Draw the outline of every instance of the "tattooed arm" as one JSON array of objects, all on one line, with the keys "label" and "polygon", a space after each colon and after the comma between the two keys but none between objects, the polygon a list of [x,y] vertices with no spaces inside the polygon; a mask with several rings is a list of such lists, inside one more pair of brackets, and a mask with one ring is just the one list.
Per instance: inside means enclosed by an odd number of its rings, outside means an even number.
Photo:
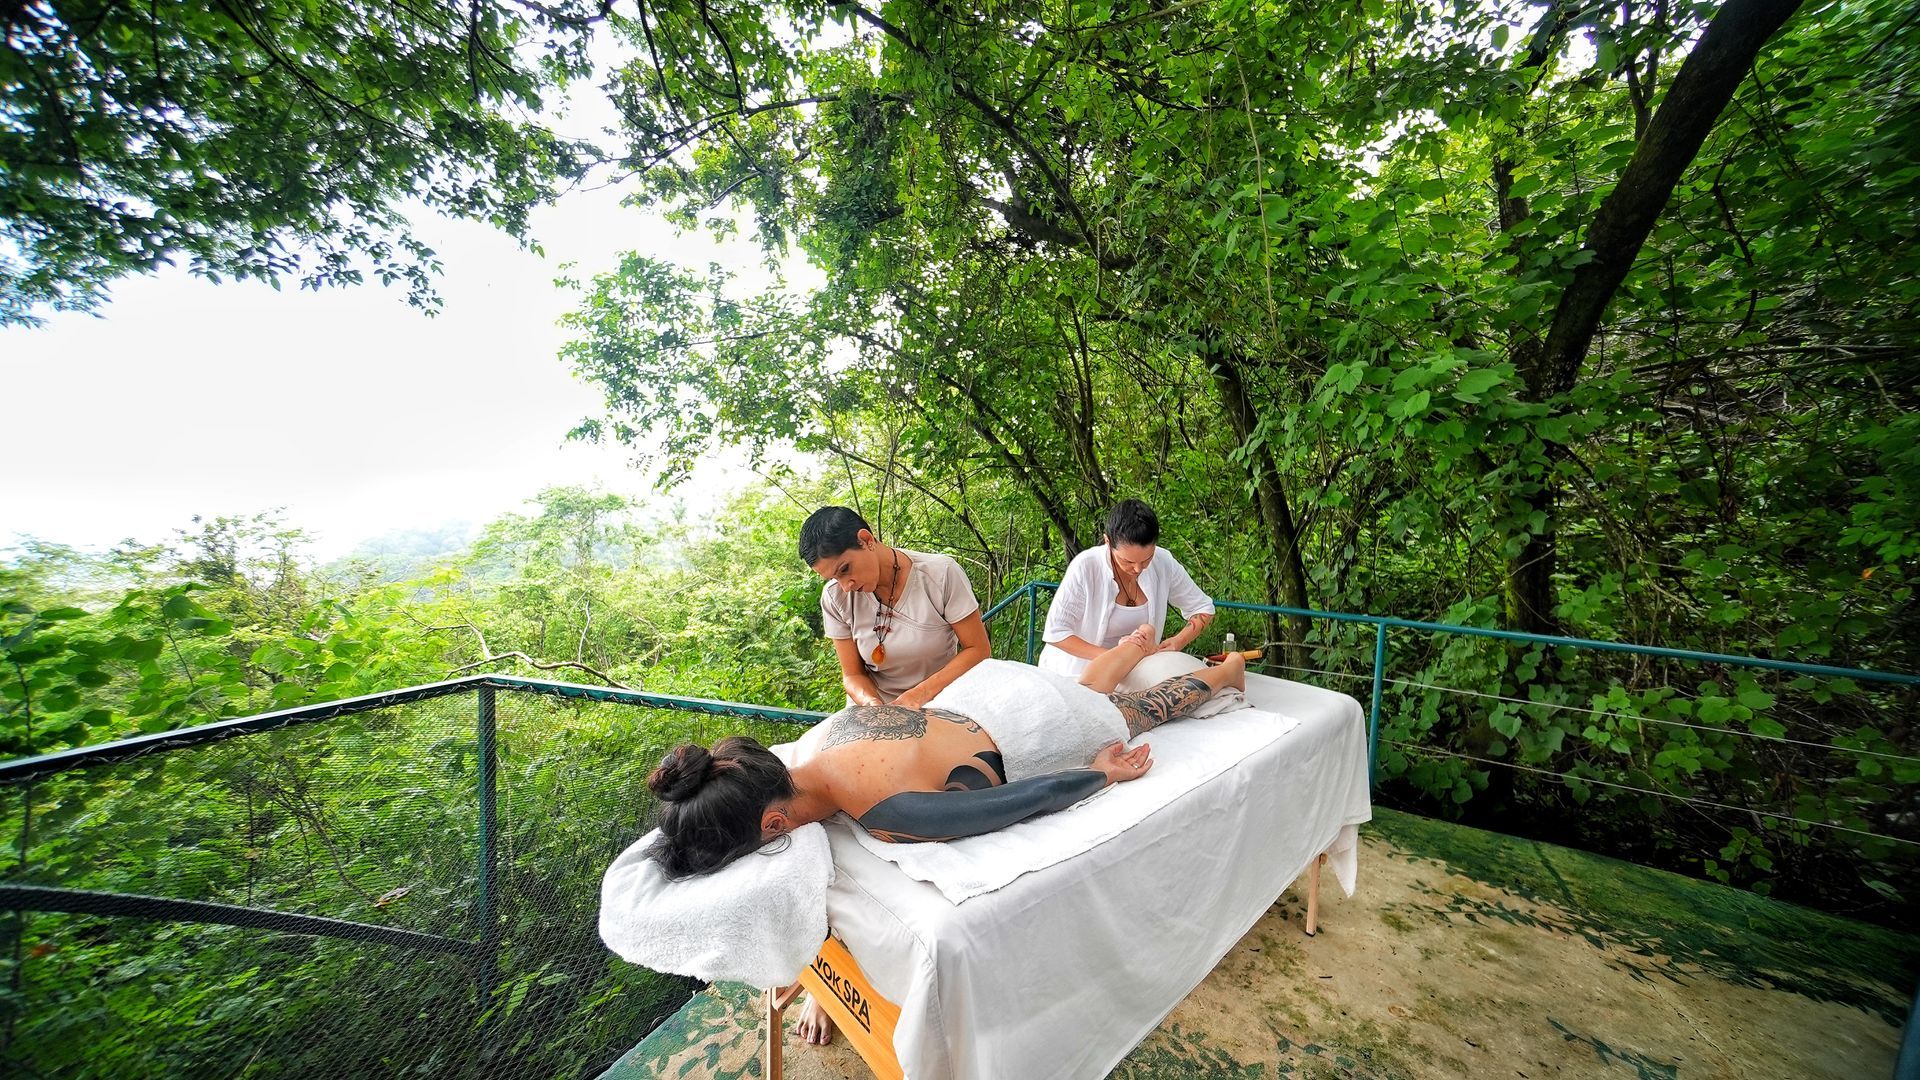
[{"label": "tattooed arm", "polygon": [[857,819],[874,837],[891,843],[946,840],[993,831],[1039,815],[1061,810],[1102,789],[1109,783],[1137,779],[1151,767],[1150,748],[1144,744],[1129,751],[1117,741],[1102,750],[1090,768],[1047,774],[997,786],[955,789],[954,781],[962,769],[956,769],[947,790],[938,792],[901,792],[880,801]]},{"label": "tattooed arm", "polygon": [[879,802],[857,819],[872,835],[886,842],[913,842],[947,840],[994,831],[1034,816],[1064,809],[1106,786],[1107,776],[1096,769],[1082,769],[1027,778],[1013,783],[979,789],[902,792]]}]

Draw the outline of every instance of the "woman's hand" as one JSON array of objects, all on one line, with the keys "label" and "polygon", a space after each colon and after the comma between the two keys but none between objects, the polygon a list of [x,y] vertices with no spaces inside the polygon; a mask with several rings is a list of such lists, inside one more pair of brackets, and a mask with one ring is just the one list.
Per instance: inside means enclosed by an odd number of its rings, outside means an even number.
[{"label": "woman's hand", "polygon": [[864,662],[852,639],[831,639],[835,648],[837,658],[842,674],[843,687],[851,705],[878,705],[883,703],[877,687],[865,667]]},{"label": "woman's hand", "polygon": [[1149,654],[1153,653],[1156,649],[1155,639],[1156,635],[1155,630],[1150,625],[1142,624],[1127,636],[1121,640],[1120,645],[1132,645]]},{"label": "woman's hand", "polygon": [[901,707],[914,708],[924,708],[926,703],[936,694],[926,688],[926,684],[922,683],[903,692],[890,703]]},{"label": "woman's hand", "polygon": [[1195,616],[1178,632],[1160,645],[1160,651],[1181,651],[1201,634],[1213,620],[1212,613],[1204,613]]},{"label": "woman's hand", "polygon": [[1091,767],[1105,775],[1109,784],[1130,781],[1145,775],[1152,765],[1150,745],[1143,743],[1129,751],[1123,742],[1116,741],[1107,745],[1096,756]]}]

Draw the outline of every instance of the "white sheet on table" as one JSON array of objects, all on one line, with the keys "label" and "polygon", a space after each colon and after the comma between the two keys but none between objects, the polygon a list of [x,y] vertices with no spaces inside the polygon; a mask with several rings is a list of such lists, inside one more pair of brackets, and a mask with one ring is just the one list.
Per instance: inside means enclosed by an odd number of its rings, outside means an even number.
[{"label": "white sheet on table", "polygon": [[911,878],[935,884],[947,899],[957,904],[1000,888],[1023,875],[1071,858],[1115,837],[1183,795],[1284,735],[1300,722],[1294,717],[1250,708],[1177,723],[1146,733],[1129,744],[1150,743],[1155,764],[1143,778],[1104,788],[1068,811],[1039,816],[993,833],[940,843],[897,844],[880,841],[861,828],[850,831],[871,854],[896,865]]},{"label": "white sheet on table", "polygon": [[[1363,714],[1351,697],[1299,684],[1255,677],[1248,696],[1259,709],[1296,718],[1299,724],[1106,842],[958,904],[867,852],[844,822],[827,823],[839,875],[828,893],[829,920],[878,991],[902,1008],[894,1046],[908,1078],[1103,1077],[1190,992],[1318,853],[1334,845],[1333,870],[1349,896],[1354,883],[1355,825],[1370,819]],[[1062,813],[1103,813],[1098,799]]]}]

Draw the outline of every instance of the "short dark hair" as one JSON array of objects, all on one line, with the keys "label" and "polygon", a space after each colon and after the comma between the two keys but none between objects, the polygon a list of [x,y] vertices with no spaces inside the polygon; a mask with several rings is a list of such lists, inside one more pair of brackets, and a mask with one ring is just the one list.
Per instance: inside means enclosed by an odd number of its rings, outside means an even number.
[{"label": "short dark hair", "polygon": [[816,511],[804,521],[799,537],[799,556],[809,568],[822,559],[834,557],[859,546],[859,531],[871,529],[865,519],[850,509],[838,506],[827,506]]},{"label": "short dark hair", "polygon": [[1123,543],[1144,546],[1156,543],[1159,535],[1159,524],[1155,512],[1143,501],[1136,499],[1126,499],[1115,505],[1109,512],[1105,521],[1105,529],[1110,545]]},{"label": "short dark hair", "polygon": [[681,745],[666,756],[646,780],[647,786],[662,803],[657,820],[661,835],[649,851],[670,880],[709,873],[762,846],[761,819],[767,807],[777,800],[791,798],[795,792],[788,769],[775,755],[750,737],[734,736],[719,740],[710,750],[691,743]]}]

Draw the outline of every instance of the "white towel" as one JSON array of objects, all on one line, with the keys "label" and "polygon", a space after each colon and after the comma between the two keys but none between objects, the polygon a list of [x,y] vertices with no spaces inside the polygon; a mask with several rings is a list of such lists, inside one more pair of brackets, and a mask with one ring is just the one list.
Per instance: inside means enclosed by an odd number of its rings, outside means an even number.
[{"label": "white towel", "polygon": [[603,877],[599,926],[602,939],[619,956],[650,969],[712,981],[730,981],[765,987],[790,985],[814,958],[827,933],[826,890],[836,876],[827,837],[822,825],[812,824],[793,830],[789,841],[742,857],[715,873],[673,881],[667,878],[657,862],[644,854],[659,836],[657,829],[623,851]]},{"label": "white towel", "polygon": [[1047,672],[1026,664],[989,658],[980,662],[933,698],[928,706],[952,710],[978,722],[999,748],[1008,782],[1055,772],[1086,768],[1103,746],[1128,738],[1125,722],[1118,709],[1105,696],[1079,685],[1075,678]]}]

